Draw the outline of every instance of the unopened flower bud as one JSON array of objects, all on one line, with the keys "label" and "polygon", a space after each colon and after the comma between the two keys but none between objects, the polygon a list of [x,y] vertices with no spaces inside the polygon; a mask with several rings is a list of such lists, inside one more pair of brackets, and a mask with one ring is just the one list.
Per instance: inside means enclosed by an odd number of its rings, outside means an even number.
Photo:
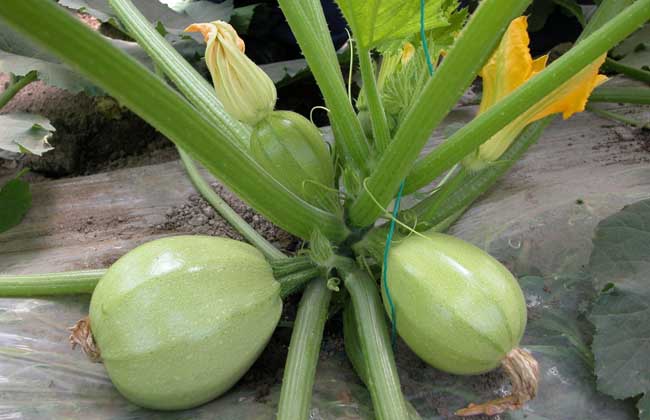
[{"label": "unopened flower bud", "polygon": [[265,72],[244,54],[245,44],[231,25],[222,21],[215,21],[210,23],[200,23],[191,25],[184,30],[188,32],[201,32],[207,44],[205,55],[206,63],[211,74],[217,96],[227,112],[237,119],[247,124],[254,125],[267,116],[274,109],[277,96],[275,85]]}]

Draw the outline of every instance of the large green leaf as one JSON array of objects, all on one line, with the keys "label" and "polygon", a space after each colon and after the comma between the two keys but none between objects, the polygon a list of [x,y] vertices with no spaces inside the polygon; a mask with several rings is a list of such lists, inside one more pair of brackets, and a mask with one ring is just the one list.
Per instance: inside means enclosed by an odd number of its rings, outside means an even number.
[{"label": "large green leaf", "polygon": [[[619,399],[634,397],[645,394],[639,405],[639,409],[647,408],[650,389],[650,211],[650,199],[625,207],[622,211],[603,220],[597,227],[594,239],[594,249],[590,258],[589,268],[594,275],[594,283],[598,290],[604,289],[593,306],[590,317],[596,328],[593,345],[599,389]],[[643,416],[648,418],[647,410]]]},{"label": "large green leaf", "polygon": [[0,188],[0,233],[4,232],[20,223],[20,222],[30,207],[32,198],[29,185],[26,181],[19,179],[22,173],[15,178],[10,180]]},{"label": "large green leaf", "polygon": [[[222,3],[214,3],[204,0],[132,0],[136,7],[153,23],[159,22],[163,24],[167,31],[175,35],[180,34],[184,28],[195,22],[207,22],[215,20],[223,20],[228,21],[233,9],[232,0],[227,0]],[[119,21],[107,0],[59,0],[59,4],[68,8],[84,12],[90,14],[103,22],[107,22],[119,27]]]},{"label": "large green leaf", "polygon": [[[351,28],[358,44],[365,49],[378,46],[381,42],[404,39],[420,30],[420,1],[405,2],[401,0],[368,0],[364,1],[352,0],[336,0],[339,6]],[[451,2],[447,0],[427,0],[425,6],[425,29],[427,30],[448,25],[447,16],[452,11],[450,6]]]},{"label": "large green leaf", "polygon": [[33,70],[38,71],[38,78],[49,85],[64,89],[74,93],[84,91],[90,94],[99,94],[101,91],[83,77],[66,66],[58,63],[21,55],[14,54],[0,50],[0,73],[12,73],[16,75],[23,76]]},{"label": "large green leaf", "polygon": [[0,132],[0,150],[5,150],[14,153],[31,153],[39,156],[53,148],[48,141],[55,129],[50,123],[48,119],[39,115],[23,113],[8,114],[0,115],[0,126],[2,129]]},{"label": "large green leaf", "polygon": [[[0,25],[0,73],[11,73],[22,76],[35,69],[38,73],[38,78],[49,85],[76,93],[82,91],[91,95],[103,94],[104,92],[74,70],[63,64],[50,54],[9,29],[7,25]],[[137,43],[107,38],[110,43],[126,52],[148,67],[153,69],[153,62],[146,53]],[[192,40],[173,40],[172,44],[179,53],[189,59],[203,51],[204,46]]]}]

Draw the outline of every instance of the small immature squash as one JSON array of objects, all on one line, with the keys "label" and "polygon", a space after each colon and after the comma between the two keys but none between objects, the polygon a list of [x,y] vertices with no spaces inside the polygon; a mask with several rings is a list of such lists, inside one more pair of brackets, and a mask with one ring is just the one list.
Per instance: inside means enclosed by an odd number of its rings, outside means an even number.
[{"label": "small immature squash", "polygon": [[318,128],[304,117],[294,112],[286,111],[274,111],[256,125],[252,131],[250,146],[252,155],[261,166],[290,190],[312,204],[323,205],[322,198],[328,189],[332,189],[334,184],[334,170],[329,151]]},{"label": "small immature squash", "polygon": [[202,236],[177,236],[152,241],[136,248],[118,260],[100,281],[92,296],[90,307],[90,320],[93,336],[108,374],[116,387],[127,399],[143,407],[165,410],[190,408],[214,399],[235,384],[251,366],[266,345],[275,328],[281,314],[282,304],[279,294],[279,285],[275,280],[270,266],[261,253],[250,245],[230,239]]},{"label": "small immature squash", "polygon": [[[427,231],[424,237],[413,235],[393,247],[389,256],[387,279],[390,292],[395,308],[397,331],[412,350],[421,358],[432,366],[454,374],[477,374],[489,371],[497,367],[510,351],[518,346],[526,325],[526,308],[524,296],[515,278],[504,266],[480,248],[452,236]],[[382,288],[386,310],[391,316],[385,292]]]}]

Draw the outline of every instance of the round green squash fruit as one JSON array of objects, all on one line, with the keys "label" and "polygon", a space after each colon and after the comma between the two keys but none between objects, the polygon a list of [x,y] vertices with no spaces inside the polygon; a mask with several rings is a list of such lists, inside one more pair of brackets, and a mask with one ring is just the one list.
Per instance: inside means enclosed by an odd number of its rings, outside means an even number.
[{"label": "round green squash fruit", "polygon": [[279,284],[274,279],[271,267],[260,252],[250,245],[230,239],[204,236],[176,236],[153,241],[137,247],[116,261],[99,282],[92,296],[89,316],[94,340],[101,353],[101,357],[110,378],[121,394],[138,406],[163,410],[187,409],[210,401],[226,391],[238,381],[262,352],[273,332],[281,315],[282,303],[279,293]]},{"label": "round green squash fruit", "polygon": [[320,205],[328,205],[322,201],[325,193],[334,186],[334,169],[328,148],[318,128],[307,119],[299,114],[289,111],[274,111],[255,126],[251,135],[250,148],[253,157],[263,168],[295,194],[313,204]]},{"label": "round green squash fruit", "polygon": [[[479,248],[455,237],[433,232],[427,232],[422,236],[412,235],[391,249],[388,262],[387,283],[395,309],[397,331],[410,348],[422,359],[435,368],[455,374],[477,374],[489,371],[497,367],[510,351],[518,346],[526,326],[526,310],[525,299],[517,280],[501,263]],[[382,288],[383,300],[389,316],[391,312],[384,288]]]}]

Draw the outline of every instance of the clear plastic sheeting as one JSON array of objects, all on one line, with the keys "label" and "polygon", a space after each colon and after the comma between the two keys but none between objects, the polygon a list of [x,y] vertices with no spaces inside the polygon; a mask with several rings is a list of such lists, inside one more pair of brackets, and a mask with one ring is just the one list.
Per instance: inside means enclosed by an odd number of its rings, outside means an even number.
[{"label": "clear plastic sheeting", "polygon": [[[179,412],[158,412],[139,408],[129,403],[113,387],[101,363],[92,363],[79,349],[71,350],[67,328],[87,314],[89,297],[71,297],[52,299],[0,299],[0,419],[215,419],[270,419],[274,417],[279,397],[279,383],[261,394],[258,386],[251,382],[237,386],[219,399],[195,409]],[[313,419],[350,419],[370,417],[368,394],[350,369],[342,354],[320,363],[314,396]]]},{"label": "clear plastic sheeting", "polygon": [[[622,146],[612,125],[583,112],[566,122],[551,125],[541,140],[496,188],[477,203],[452,230],[454,234],[480,246],[508,265],[521,279],[529,310],[528,324],[522,346],[530,350],[540,363],[541,380],[538,397],[518,412],[500,415],[500,419],[553,420],[589,419],[594,420],[634,419],[637,415],[633,404],[618,401],[597,392],[593,372],[593,361],[589,345],[593,330],[583,317],[595,290],[590,277],[580,272],[588,261],[593,231],[598,221],[620,210],[623,206],[648,197],[650,174],[646,153]],[[280,390],[281,368],[266,384],[254,382],[255,372],[219,399],[196,409],[179,412],[155,412],[141,409],[124,400],[112,386],[101,364],[91,363],[81,352],[70,348],[67,329],[88,312],[88,296],[53,299],[0,299],[0,419],[274,419]],[[452,419],[454,411],[472,402],[479,402],[500,397],[509,391],[509,383],[499,370],[484,375],[467,377],[448,375],[429,367],[400,342],[395,350],[403,391],[424,419]],[[347,362],[339,338],[326,339],[318,368],[313,397],[311,419],[372,419],[372,407],[368,393]],[[53,271],[77,257],[59,249],[48,254],[50,264],[43,271]],[[639,119],[648,119],[648,112],[638,106],[635,111]],[[43,259],[43,250],[24,254]],[[3,254],[16,260],[18,251]],[[0,260],[0,271],[6,268]]]}]

